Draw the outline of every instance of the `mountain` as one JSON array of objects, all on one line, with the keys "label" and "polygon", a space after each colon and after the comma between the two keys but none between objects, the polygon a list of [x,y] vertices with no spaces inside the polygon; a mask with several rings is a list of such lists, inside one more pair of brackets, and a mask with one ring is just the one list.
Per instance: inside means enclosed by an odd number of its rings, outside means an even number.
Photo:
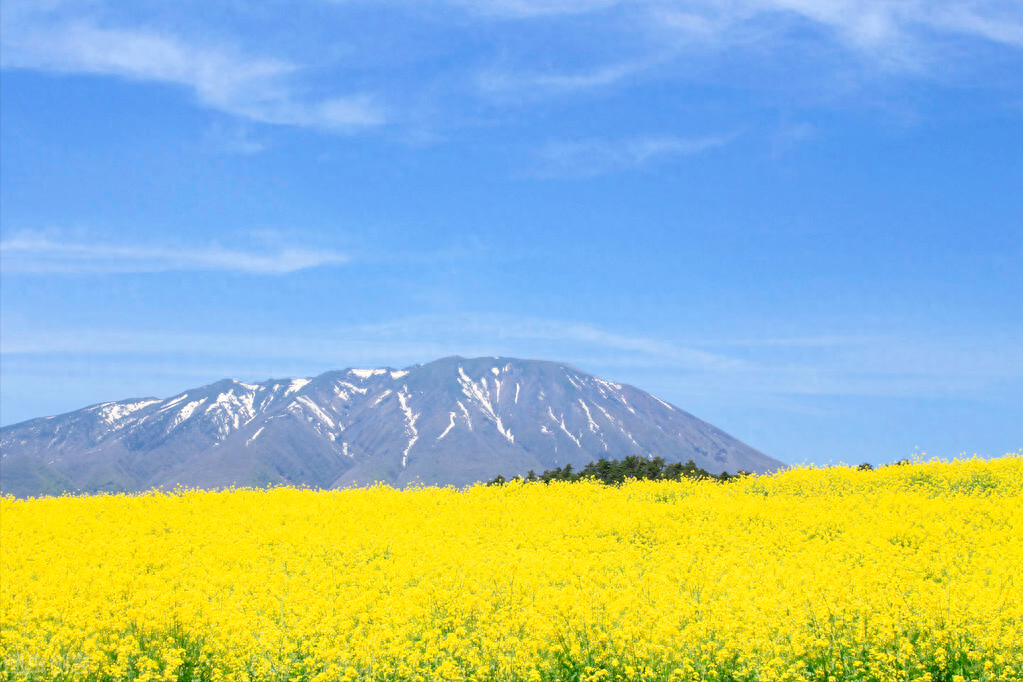
[{"label": "mountain", "polygon": [[577,467],[601,457],[659,456],[670,462],[690,460],[710,472],[772,471],[783,465],[691,415],[639,389],[603,380],[562,363],[531,360],[451,357],[403,369],[352,369],[328,372],[311,379],[273,380],[254,385],[226,379],[164,400],[150,398],[104,403],[59,416],[34,419],[0,429],[0,491],[22,497],[68,491],[137,491],[180,484],[202,488],[288,484],[327,488],[383,482],[399,486],[414,482],[457,485],[571,464]]}]

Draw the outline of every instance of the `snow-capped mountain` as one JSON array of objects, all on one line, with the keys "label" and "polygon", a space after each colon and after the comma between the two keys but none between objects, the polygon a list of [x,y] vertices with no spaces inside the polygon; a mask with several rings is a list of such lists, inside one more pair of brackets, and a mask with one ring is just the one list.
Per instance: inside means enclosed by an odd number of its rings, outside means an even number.
[{"label": "snow-capped mountain", "polygon": [[708,471],[771,471],[783,465],[697,418],[637,388],[606,381],[564,364],[530,360],[452,357],[403,369],[352,369],[328,372],[310,379],[272,380],[254,385],[228,379],[165,399],[147,398],[100,404],[59,416],[36,419],[0,429],[0,490],[20,496],[73,491],[137,491],[155,487],[299,484],[325,488],[386,482],[397,486],[417,481],[429,484],[463,484],[570,464],[578,467],[601,457],[660,456],[669,461],[693,460]]}]

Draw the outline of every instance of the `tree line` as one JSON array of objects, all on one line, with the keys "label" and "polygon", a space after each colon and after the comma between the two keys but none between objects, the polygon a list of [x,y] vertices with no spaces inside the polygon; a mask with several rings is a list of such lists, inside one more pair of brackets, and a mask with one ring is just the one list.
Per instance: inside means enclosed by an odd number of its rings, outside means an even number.
[{"label": "tree line", "polygon": [[[570,463],[554,469],[549,469],[540,474],[531,470],[524,476],[514,476],[511,481],[539,482],[592,480],[609,485],[623,484],[627,479],[676,481],[684,479],[706,479],[722,481],[749,474],[740,470],[735,476],[724,471],[720,474],[713,474],[700,467],[691,459],[685,463],[666,463],[662,457],[647,458],[632,455],[620,460],[603,458],[585,465],[582,469],[575,471]],[[503,485],[509,481],[503,476],[499,475],[487,483],[487,485]]]}]

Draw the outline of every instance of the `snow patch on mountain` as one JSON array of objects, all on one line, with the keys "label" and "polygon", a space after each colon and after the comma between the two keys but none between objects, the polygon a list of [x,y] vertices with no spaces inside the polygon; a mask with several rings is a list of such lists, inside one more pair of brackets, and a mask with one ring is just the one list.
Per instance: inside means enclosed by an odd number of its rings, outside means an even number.
[{"label": "snow patch on mountain", "polygon": [[464,394],[478,405],[483,413],[494,422],[499,432],[510,442],[514,443],[514,437],[509,430],[505,428],[500,417],[495,410],[490,396],[485,377],[481,379],[481,384],[476,384],[466,373],[463,367],[458,366],[459,378]]},{"label": "snow patch on mountain", "polygon": [[283,395],[287,396],[300,390],[305,386],[310,383],[311,379],[294,379],[290,381],[288,388]]},{"label": "snow patch on mountain", "polygon": [[628,411],[634,415],[637,414],[635,409],[630,406],[623,394],[619,394],[618,397]]},{"label": "snow patch on mountain", "polygon": [[163,403],[162,407],[157,412],[162,412],[170,410],[172,408],[188,398],[188,393],[185,393],[177,397],[170,399]]},{"label": "snow patch on mountain", "polygon": [[560,419],[555,416],[552,408],[548,405],[548,413],[550,417],[560,428],[570,438],[576,443],[577,447],[582,447],[580,439],[570,432],[565,423],[563,415]]},{"label": "snow patch on mountain", "polygon": [[441,434],[437,437],[437,441],[441,440],[454,428],[455,424],[456,412],[449,412],[449,416],[450,420],[448,425]]},{"label": "snow patch on mountain", "polygon": [[410,435],[410,439],[402,455],[402,469],[406,468],[408,456],[410,450],[418,439],[418,432],[416,428],[416,424],[419,414],[414,414],[409,404],[410,398],[406,385],[403,390],[398,392],[397,395],[401,409],[405,417],[407,434]]},{"label": "snow patch on mountain", "polygon": [[250,445],[254,441],[256,440],[263,431],[265,427],[260,427],[246,442],[246,446]]},{"label": "snow patch on mountain", "polygon": [[257,416],[254,407],[255,393],[245,393],[240,396],[235,396],[233,388],[224,393],[218,394],[215,400],[209,404],[203,412],[206,416],[212,414],[217,424],[217,431],[220,438],[226,437],[232,429],[237,430],[244,424],[248,423]]},{"label": "snow patch on mountain", "polygon": [[457,403],[463,413],[465,419],[467,423],[468,430],[471,432],[473,429],[471,419],[467,409],[463,403],[459,400]]},{"label": "snow patch on mountain", "polygon": [[374,376],[378,376],[388,374],[389,370],[385,369],[350,369],[348,372],[362,379],[367,379]]},{"label": "snow patch on mountain", "polygon": [[296,402],[309,411],[314,416],[329,427],[332,428],[336,428],[336,427],[332,419],[309,398],[305,396],[300,396],[296,398]]},{"label": "snow patch on mountain", "polygon": [[578,401],[582,407],[585,412],[589,425],[590,430],[595,433],[599,431],[599,427],[593,419],[590,411],[588,407],[584,401],[580,398]]},{"label": "snow patch on mountain", "polygon": [[660,403],[668,409],[674,412],[676,408],[668,403],[655,396],[651,393],[650,395],[653,399]]},{"label": "snow patch on mountain", "polygon": [[133,413],[148,406],[162,402],[156,399],[127,403],[106,403],[98,406],[97,411],[99,417],[108,424],[112,424]]},{"label": "snow patch on mountain", "polygon": [[170,427],[172,429],[186,420],[189,419],[197,408],[207,401],[207,398],[203,398],[196,401],[192,401],[186,404],[179,412],[173,421]]},{"label": "snow patch on mountain", "polygon": [[335,391],[336,394],[345,393],[345,399],[348,399],[348,391],[355,393],[364,395],[368,393],[369,389],[365,387],[361,387],[346,381],[340,380],[336,382]]},{"label": "snow patch on mountain", "polygon": [[596,407],[600,410],[611,425],[616,427],[619,425],[616,421],[606,409],[597,403]]}]

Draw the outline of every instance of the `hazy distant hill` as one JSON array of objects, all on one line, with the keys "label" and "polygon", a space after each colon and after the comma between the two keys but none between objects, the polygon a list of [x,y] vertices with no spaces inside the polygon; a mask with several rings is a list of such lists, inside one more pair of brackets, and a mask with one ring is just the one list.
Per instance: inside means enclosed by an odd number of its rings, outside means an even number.
[{"label": "hazy distant hill", "polygon": [[36,419],[0,429],[0,490],[22,496],[72,491],[138,491],[154,487],[288,484],[333,487],[382,481],[399,486],[416,480],[429,484],[463,484],[570,464],[578,466],[601,457],[660,456],[671,462],[692,459],[707,471],[771,471],[783,465],[691,415],[636,388],[606,381],[564,364],[530,360],[450,357],[405,369],[353,369],[329,372],[311,379],[274,380],[252,385],[228,379],[166,399],[146,398],[100,404],[59,416]]}]

